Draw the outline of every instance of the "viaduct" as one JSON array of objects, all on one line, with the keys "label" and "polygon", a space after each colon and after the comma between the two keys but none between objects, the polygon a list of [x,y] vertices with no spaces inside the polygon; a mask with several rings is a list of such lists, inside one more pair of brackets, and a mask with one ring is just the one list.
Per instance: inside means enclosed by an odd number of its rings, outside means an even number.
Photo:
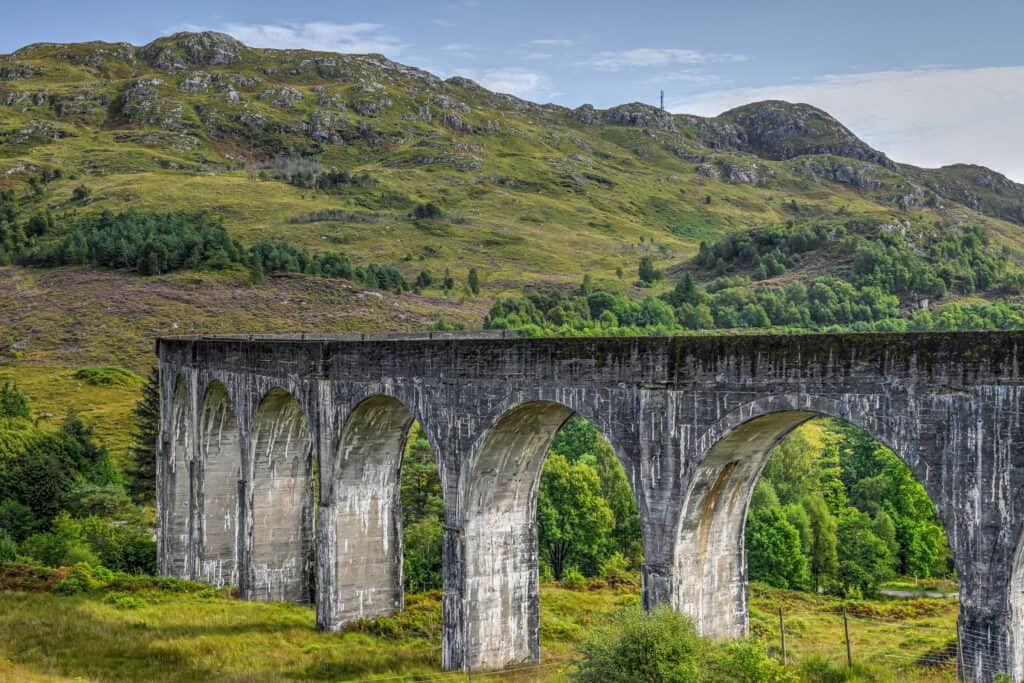
[{"label": "viaduct", "polygon": [[575,412],[592,422],[614,447],[635,492],[644,542],[643,603],[647,608],[665,603],[692,616],[702,633],[721,639],[745,634],[748,623],[743,527],[752,490],[771,450],[792,429],[817,415],[835,416],[864,430],[896,452],[927,490],[947,531],[960,583],[961,676],[988,682],[998,670],[1024,681],[1024,332],[529,339],[502,333],[388,335],[175,337],[158,340],[162,398],[158,467],[158,565],[162,574],[236,587],[244,599],[314,602],[319,629],[336,630],[355,620],[403,609],[399,468],[411,424],[419,420],[433,448],[444,489],[443,665],[446,670],[495,669],[539,658],[537,488],[546,452],[559,427]]}]

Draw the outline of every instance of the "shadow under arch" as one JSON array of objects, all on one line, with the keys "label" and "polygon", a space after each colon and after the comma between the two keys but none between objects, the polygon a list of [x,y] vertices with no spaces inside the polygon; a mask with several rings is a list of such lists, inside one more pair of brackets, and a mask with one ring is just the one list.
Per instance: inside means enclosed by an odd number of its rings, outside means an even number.
[{"label": "shadow under arch", "polygon": [[243,593],[250,599],[307,603],[311,600],[313,544],[313,497],[314,481],[310,430],[300,404],[290,392],[278,387],[270,390],[261,400],[252,423],[249,466],[248,508],[251,515],[248,543],[248,583]]},{"label": "shadow under arch", "polygon": [[539,579],[536,516],[540,476],[547,453],[558,431],[576,411],[560,403],[540,400],[517,405],[498,417],[480,441],[469,467],[464,471],[462,508],[463,530],[463,587],[463,666],[470,669],[497,669],[522,662],[539,660]]},{"label": "shadow under arch", "polygon": [[[854,406],[812,395],[766,397],[745,405],[724,417],[698,440],[697,447],[702,456],[690,481],[683,503],[676,534],[674,608],[693,617],[700,634],[716,638],[732,638],[746,635],[749,627],[747,584],[747,564],[744,539],[747,514],[754,488],[775,447],[798,426],[817,417],[828,417],[844,421],[867,433],[893,451],[910,469],[916,480],[924,484],[916,467],[916,455],[907,444],[895,444],[869,414],[879,406]],[[925,488],[934,506],[934,496]],[[951,548],[956,563],[955,549]]]},{"label": "shadow under arch", "polygon": [[226,388],[219,380],[212,380],[206,389],[200,406],[199,441],[200,463],[197,490],[199,532],[198,536],[197,573],[199,580],[221,587],[238,585],[239,497],[239,483],[242,479],[242,459],[240,434],[236,415]]},{"label": "shadow under arch", "polygon": [[400,475],[403,456],[414,420],[414,414],[398,399],[385,395],[373,395],[359,402],[344,421],[334,460],[332,480],[322,487],[320,522],[323,526],[319,569],[320,585],[330,589],[319,591],[318,626],[334,631],[353,620],[394,613],[404,608],[403,575],[401,481]]},{"label": "shadow under arch", "polygon": [[161,554],[167,565],[162,571],[166,575],[181,578],[191,578],[190,553],[192,487],[191,480],[193,455],[194,451],[190,420],[190,398],[187,379],[181,373],[174,377],[174,386],[172,394],[169,449],[165,471],[171,485],[162,487],[168,494],[164,501],[166,508],[163,535],[166,548]]}]

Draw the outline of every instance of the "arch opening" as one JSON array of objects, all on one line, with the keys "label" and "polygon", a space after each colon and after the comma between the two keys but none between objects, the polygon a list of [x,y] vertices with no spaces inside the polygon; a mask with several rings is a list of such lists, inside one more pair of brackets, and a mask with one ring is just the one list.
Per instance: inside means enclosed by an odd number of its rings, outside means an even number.
[{"label": "arch opening", "polygon": [[247,594],[252,599],[309,603],[313,584],[314,480],[310,435],[306,418],[297,400],[285,389],[275,388],[266,394],[257,409],[252,429],[249,488],[251,519],[249,564],[250,582]]},{"label": "arch opening", "polygon": [[189,393],[186,379],[179,374],[175,380],[172,404],[170,449],[167,472],[172,484],[164,489],[171,494],[167,503],[165,540],[168,546],[164,554],[167,564],[165,574],[180,578],[191,578],[190,556],[191,508],[191,470],[193,458],[193,448],[189,417],[190,409]]},{"label": "arch opening", "polygon": [[349,621],[394,613],[404,607],[403,576],[402,507],[400,498],[401,466],[414,419],[412,414],[399,400],[386,396],[373,396],[362,401],[351,413],[345,423],[336,453],[332,482],[324,501],[325,515],[329,515],[327,541],[332,549],[326,580],[332,587],[322,599],[327,602],[321,606],[321,625],[334,630]]},{"label": "arch opening", "polygon": [[198,579],[220,587],[238,585],[239,482],[242,478],[242,459],[240,434],[232,403],[223,384],[216,380],[207,387],[200,411],[200,436],[201,472],[198,485],[199,515]]},{"label": "arch opening", "polygon": [[[610,555],[620,555],[613,561],[619,569],[625,568],[618,545],[621,534],[637,569],[642,561],[640,531],[633,492],[616,453],[590,424],[571,409],[558,403],[538,401],[524,404],[503,414],[484,436],[464,480],[463,531],[464,667],[471,669],[495,669],[540,659],[540,589],[541,569],[550,579],[600,575]],[[613,482],[626,497],[610,504],[604,497],[605,482]],[[619,506],[633,515],[622,528],[616,528]],[[580,534],[600,540],[601,550],[580,540]],[[582,453],[596,446],[604,447],[600,453]],[[557,444],[562,453],[551,450]]]},{"label": "arch opening", "polygon": [[[677,577],[676,607],[692,617],[703,634],[724,639],[747,635],[749,626],[748,579],[782,589],[877,599],[881,590],[897,600],[908,587],[884,585],[888,582],[930,584],[930,597],[955,596],[957,590],[953,557],[942,520],[910,462],[858,426],[809,410],[785,410],[757,415],[733,427],[710,448],[699,465],[684,501],[676,553]],[[941,655],[949,668],[957,667],[957,603],[935,604],[935,619],[947,618],[950,647]],[[938,655],[908,641],[901,644],[909,661],[923,656],[933,663]],[[799,641],[789,643],[790,655],[799,659],[802,647],[820,648],[821,643]],[[758,618],[756,631],[778,633],[777,623]],[[762,588],[757,595],[774,606],[771,588]],[[815,609],[812,599],[805,609]]]}]

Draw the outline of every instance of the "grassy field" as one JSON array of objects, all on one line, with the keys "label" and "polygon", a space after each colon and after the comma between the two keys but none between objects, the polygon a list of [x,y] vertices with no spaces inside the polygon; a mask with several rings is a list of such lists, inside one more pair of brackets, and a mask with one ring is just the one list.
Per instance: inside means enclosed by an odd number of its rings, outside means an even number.
[{"label": "grassy field", "polygon": [[[52,592],[53,579],[43,580],[6,569],[0,593],[0,679],[32,681],[266,681],[368,680],[447,681],[465,680],[465,674],[442,675],[440,670],[441,604],[438,592],[408,596],[406,611],[394,617],[362,622],[343,634],[316,632],[312,607],[307,606],[248,603],[197,584],[134,581],[86,595],[66,596]],[[752,634],[777,651],[777,609],[782,607],[786,616],[789,659],[795,670],[811,655],[841,663],[845,657],[840,609],[849,609],[852,651],[863,681],[953,681],[957,604],[955,600],[888,600],[843,602],[835,598],[752,587]],[[613,620],[617,611],[640,601],[635,587],[614,589],[598,583],[582,590],[568,590],[555,584],[542,585],[542,664],[500,674],[474,673],[473,680],[534,681],[566,681],[578,646],[592,628]]]}]

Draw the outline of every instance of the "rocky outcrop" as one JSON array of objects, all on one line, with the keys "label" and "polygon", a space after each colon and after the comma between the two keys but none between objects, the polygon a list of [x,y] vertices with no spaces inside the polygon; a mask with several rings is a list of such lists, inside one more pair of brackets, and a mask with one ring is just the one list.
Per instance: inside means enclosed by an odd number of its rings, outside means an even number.
[{"label": "rocky outcrop", "polygon": [[242,60],[243,53],[247,49],[241,42],[226,34],[209,31],[197,33],[178,33],[166,38],[156,40],[140,49],[140,56],[156,68],[167,71],[177,71],[193,66],[224,66],[233,64]]},{"label": "rocky outcrop", "polygon": [[267,88],[259,97],[260,100],[268,101],[273,105],[280,108],[290,108],[303,99],[302,93],[298,90],[294,88],[285,86],[277,88]]},{"label": "rocky outcrop", "polygon": [[159,79],[140,79],[132,82],[122,95],[120,106],[120,110],[125,119],[134,124],[148,125],[167,130],[176,130],[180,128],[183,111],[182,105],[174,102],[162,100],[158,88],[164,83]]},{"label": "rocky outcrop", "polygon": [[722,159],[714,159],[697,165],[697,172],[706,177],[734,184],[762,185],[767,179],[776,176],[775,170],[763,164],[753,163],[743,163],[738,161]]},{"label": "rocky outcrop", "polygon": [[717,118],[722,122],[733,124],[743,132],[738,139],[737,151],[750,152],[769,159],[784,160],[811,154],[830,154],[871,162],[894,170],[896,165],[882,153],[870,147],[827,113],[813,106],[777,101],[766,101],[747,105],[728,111]]},{"label": "rocky outcrop", "polygon": [[883,177],[888,175],[885,170],[874,164],[825,155],[804,157],[794,160],[790,167],[794,172],[817,182],[828,181],[851,186],[859,189],[872,190],[878,190],[884,187]]},{"label": "rocky outcrop", "polygon": [[666,111],[653,106],[641,103],[630,103],[611,108],[603,112],[602,117],[605,122],[616,125],[656,129],[671,130],[675,128],[672,115]]}]

